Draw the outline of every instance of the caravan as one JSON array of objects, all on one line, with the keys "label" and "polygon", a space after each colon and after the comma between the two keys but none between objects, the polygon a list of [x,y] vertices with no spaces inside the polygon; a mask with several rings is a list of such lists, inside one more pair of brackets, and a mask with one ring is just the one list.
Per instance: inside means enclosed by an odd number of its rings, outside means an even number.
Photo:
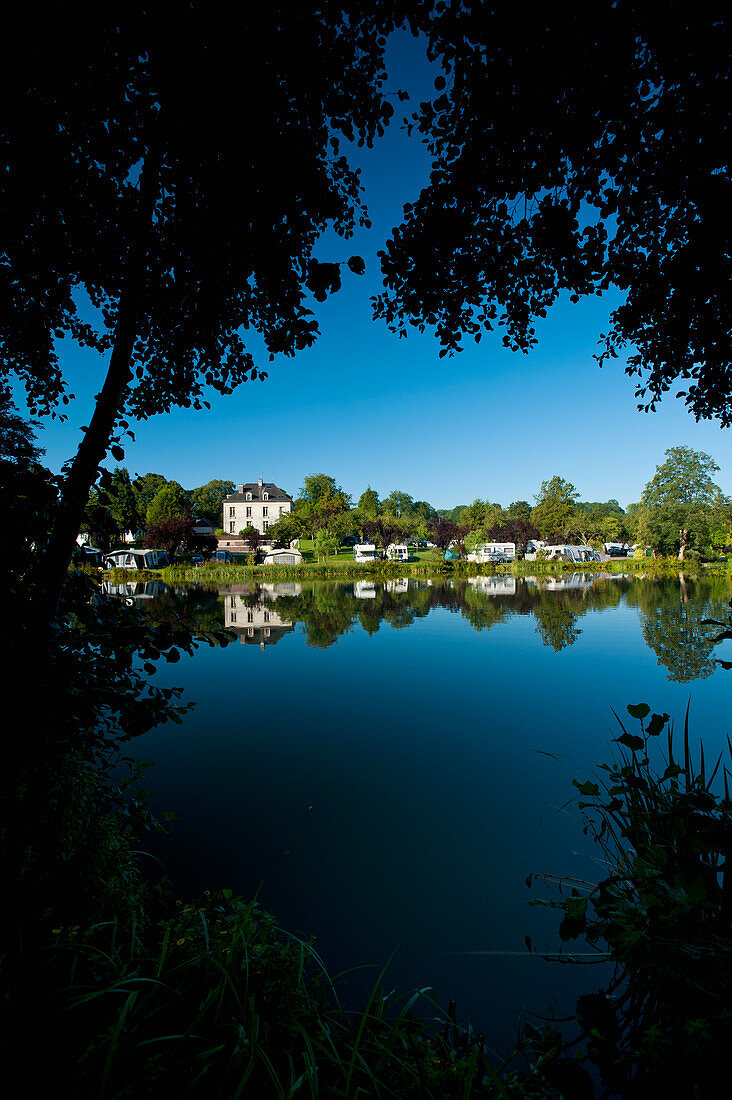
[{"label": "caravan", "polygon": [[361,563],[380,561],[380,555],[376,548],[375,544],[356,544],[353,548],[354,562]]},{"label": "caravan", "polygon": [[468,561],[476,563],[505,562],[515,561],[516,557],[516,544],[512,542],[491,542],[477,545],[468,555]]}]

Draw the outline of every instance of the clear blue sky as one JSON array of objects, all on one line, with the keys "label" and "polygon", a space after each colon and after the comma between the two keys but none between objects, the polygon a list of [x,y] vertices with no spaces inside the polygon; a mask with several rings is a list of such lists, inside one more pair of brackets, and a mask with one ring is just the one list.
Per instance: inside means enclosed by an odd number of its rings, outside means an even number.
[{"label": "clear blue sky", "polygon": [[[413,332],[401,342],[371,316],[369,297],[381,288],[376,252],[401,218],[402,204],[413,199],[428,177],[429,165],[422,148],[394,123],[373,151],[357,150],[353,160],[361,166],[373,228],[345,242],[328,235],[317,255],[322,260],[345,260],[355,252],[366,259],[367,275],[358,278],[343,268],[343,290],[322,304],[312,303],[323,333],[313,349],[268,365],[263,355],[259,364],[270,371],[266,382],[247,383],[231,396],[208,395],[211,411],[177,410],[133,426],[137,442],[128,444],[125,462],[131,473],[158,472],[190,489],[216,477],[245,482],[261,476],[295,494],[308,473],[327,472],[357,499],[369,483],[382,496],[397,488],[444,509],[480,497],[506,504],[517,499],[532,500],[542,481],[558,473],[575,484],[584,500],[618,499],[623,506],[637,499],[668,448],[682,443],[713,455],[721,469],[716,482],[732,495],[732,448],[729,433],[713,422],[697,423],[670,394],[655,414],[637,413],[633,380],[625,376],[620,359],[600,370],[592,358],[614,302],[610,295],[573,304],[561,300],[538,329],[539,345],[529,356],[504,350],[497,335],[489,334],[454,358],[438,359],[439,346],[432,335]],[[107,367],[97,356],[63,344],[63,364],[75,399],[66,425],[47,421],[39,437],[50,466],[57,470],[73,455]],[[407,88],[413,105],[430,93],[433,78],[421,57],[421,46],[408,35],[400,35],[392,50],[393,89]],[[411,106],[395,101],[395,120]]]}]

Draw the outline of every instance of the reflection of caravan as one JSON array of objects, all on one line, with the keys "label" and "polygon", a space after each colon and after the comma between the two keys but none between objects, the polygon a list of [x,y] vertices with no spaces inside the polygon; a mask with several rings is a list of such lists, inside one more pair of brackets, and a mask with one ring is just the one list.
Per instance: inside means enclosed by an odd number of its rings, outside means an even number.
[{"label": "reflection of caravan", "polygon": [[356,544],[353,548],[354,561],[360,563],[377,561],[381,558],[376,548],[375,544]]},{"label": "reflection of caravan", "polygon": [[397,544],[391,543],[387,548],[386,555],[389,560],[405,561],[409,561],[409,549],[406,544]]},{"label": "reflection of caravan", "polygon": [[386,591],[392,594],[400,594],[407,593],[409,588],[409,581],[407,577],[385,581],[385,587]]},{"label": "reflection of caravan", "polygon": [[497,543],[499,542],[491,542],[478,545],[468,554],[468,560],[475,563],[495,561],[490,555],[501,554],[512,562],[516,557],[516,544],[512,542]]},{"label": "reflection of caravan", "polygon": [[354,597],[361,599],[368,599],[376,597],[376,584],[372,581],[360,580],[354,582]]},{"label": "reflection of caravan", "polygon": [[516,578],[510,574],[494,574],[467,579],[468,583],[477,590],[488,595],[515,595],[516,591]]},{"label": "reflection of caravan", "polygon": [[156,599],[169,590],[167,585],[160,581],[136,582],[128,582],[120,584],[114,584],[109,581],[103,581],[102,589],[105,594],[120,598],[128,606],[132,606],[136,600]]}]

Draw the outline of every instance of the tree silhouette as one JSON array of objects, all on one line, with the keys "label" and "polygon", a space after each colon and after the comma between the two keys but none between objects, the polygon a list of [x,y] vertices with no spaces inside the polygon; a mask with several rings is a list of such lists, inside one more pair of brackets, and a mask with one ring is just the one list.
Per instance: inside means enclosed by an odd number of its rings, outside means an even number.
[{"label": "tree silhouette", "polygon": [[442,66],[433,95],[406,122],[424,141],[433,159],[429,183],[405,212],[380,256],[386,289],[374,300],[375,314],[399,332],[433,325],[445,356],[461,349],[462,340],[502,326],[504,346],[526,352],[537,343],[535,323],[563,293],[573,301],[615,287],[623,297],[601,339],[600,365],[631,347],[625,372],[638,378],[639,408],[651,409],[678,378],[688,384],[682,394],[694,416],[732,422],[728,297],[730,200],[727,78],[730,41],[726,7],[718,2],[693,6],[674,0],[664,5],[662,19],[650,4],[599,0],[588,9],[572,4],[545,6],[536,18],[518,19],[512,6],[449,1],[436,6],[425,24],[430,56]]}]

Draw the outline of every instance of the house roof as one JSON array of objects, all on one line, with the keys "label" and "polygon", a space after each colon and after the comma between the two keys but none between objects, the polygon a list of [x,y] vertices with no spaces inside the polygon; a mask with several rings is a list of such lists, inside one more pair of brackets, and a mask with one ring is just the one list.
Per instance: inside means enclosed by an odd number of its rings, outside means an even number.
[{"label": "house roof", "polygon": [[250,492],[252,500],[259,500],[263,499],[263,494],[267,492],[269,501],[292,501],[292,497],[279,487],[272,483],[263,483],[261,486],[257,483],[247,483],[242,485],[242,491],[238,491],[228,495],[225,499],[224,503],[242,502],[247,500],[246,494]]}]

